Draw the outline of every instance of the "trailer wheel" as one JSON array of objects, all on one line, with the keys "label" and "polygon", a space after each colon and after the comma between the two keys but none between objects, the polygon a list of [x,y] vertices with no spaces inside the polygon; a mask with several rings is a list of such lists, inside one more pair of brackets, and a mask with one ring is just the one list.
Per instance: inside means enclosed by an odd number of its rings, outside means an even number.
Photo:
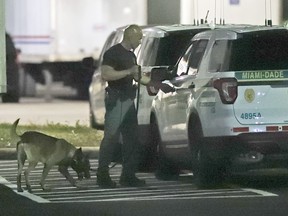
[{"label": "trailer wheel", "polygon": [[17,103],[19,102],[19,98],[20,98],[19,94],[12,92],[8,92],[10,93],[6,93],[2,95],[2,102],[5,103]]}]

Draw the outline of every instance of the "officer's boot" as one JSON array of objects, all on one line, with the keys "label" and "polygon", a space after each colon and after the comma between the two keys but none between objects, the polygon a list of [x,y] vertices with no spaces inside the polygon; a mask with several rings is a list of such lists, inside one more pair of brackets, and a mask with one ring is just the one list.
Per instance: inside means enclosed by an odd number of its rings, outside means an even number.
[{"label": "officer's boot", "polygon": [[115,188],[116,186],[116,182],[112,181],[111,177],[110,179],[109,171],[108,169],[104,169],[98,168],[96,175],[97,177],[97,185],[98,183],[99,187],[104,188]]}]

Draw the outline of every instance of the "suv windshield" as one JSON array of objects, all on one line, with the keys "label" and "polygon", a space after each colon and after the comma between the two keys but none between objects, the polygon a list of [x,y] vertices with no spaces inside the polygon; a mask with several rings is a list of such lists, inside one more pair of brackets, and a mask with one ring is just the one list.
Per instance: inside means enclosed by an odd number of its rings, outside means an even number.
[{"label": "suv windshield", "polygon": [[229,42],[228,49],[230,54],[229,63],[226,65],[229,65],[226,71],[236,71],[259,70],[271,70],[288,69],[288,31],[284,30],[279,31],[269,31],[253,33],[243,34],[243,37],[237,39]]}]

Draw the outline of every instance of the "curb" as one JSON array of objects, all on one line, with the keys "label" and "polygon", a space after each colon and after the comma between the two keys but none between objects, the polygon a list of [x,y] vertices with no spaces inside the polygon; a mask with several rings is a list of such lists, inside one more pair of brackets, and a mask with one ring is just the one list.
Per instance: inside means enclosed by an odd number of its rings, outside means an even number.
[{"label": "curb", "polygon": [[[17,159],[16,152],[16,148],[0,148],[0,160],[15,160]],[[99,155],[99,147],[82,147],[82,150],[84,154],[87,154],[90,159],[97,159]]]}]

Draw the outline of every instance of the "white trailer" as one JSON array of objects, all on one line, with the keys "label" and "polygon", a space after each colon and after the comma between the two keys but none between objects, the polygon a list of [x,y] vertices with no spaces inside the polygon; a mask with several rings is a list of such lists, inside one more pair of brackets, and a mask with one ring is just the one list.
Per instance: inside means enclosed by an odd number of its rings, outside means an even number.
[{"label": "white trailer", "polygon": [[84,57],[93,57],[97,59],[100,51],[109,33],[117,27],[133,23],[142,24],[146,24],[146,0],[87,0],[5,0],[6,30],[13,38],[15,45],[21,52],[19,58],[25,72],[30,74],[38,82],[46,84],[52,81],[63,81],[66,85],[71,86],[77,89],[79,94],[83,94],[88,93],[88,86],[92,74],[83,73],[81,62]]}]

